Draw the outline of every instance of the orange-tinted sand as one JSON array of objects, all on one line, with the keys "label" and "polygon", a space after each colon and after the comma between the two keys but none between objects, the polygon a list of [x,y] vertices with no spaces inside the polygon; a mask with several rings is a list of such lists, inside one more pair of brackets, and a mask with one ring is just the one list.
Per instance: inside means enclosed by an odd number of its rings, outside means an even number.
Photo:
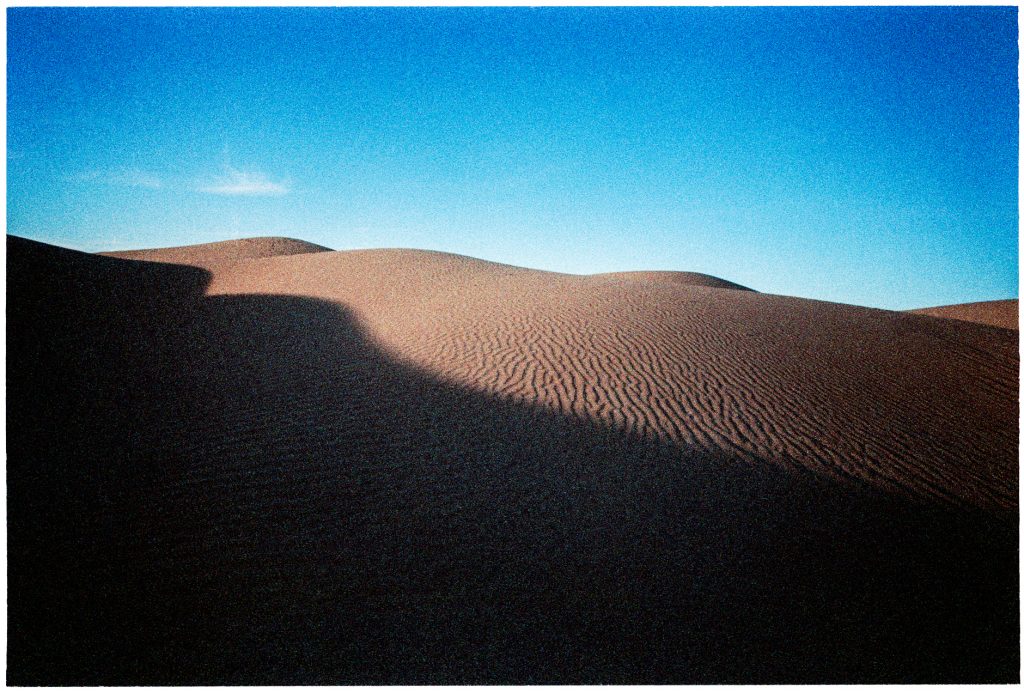
[{"label": "orange-tinted sand", "polygon": [[1007,329],[1018,330],[1018,299],[1011,299],[960,304],[919,309],[908,311],[912,313],[990,325]]},{"label": "orange-tinted sand", "polygon": [[530,270],[424,250],[333,251],[287,239],[255,239],[182,248],[87,255],[8,236],[9,683],[525,683],[1007,682],[1019,680],[1017,541],[1018,503],[1018,333],[969,322],[770,295],[693,272],[643,272],[580,276]]}]

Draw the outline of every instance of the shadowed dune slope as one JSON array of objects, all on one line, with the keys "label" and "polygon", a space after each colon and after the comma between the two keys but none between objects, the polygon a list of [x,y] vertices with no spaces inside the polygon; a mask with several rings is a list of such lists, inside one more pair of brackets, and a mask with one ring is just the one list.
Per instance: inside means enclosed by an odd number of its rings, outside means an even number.
[{"label": "shadowed dune slope", "polygon": [[970,323],[671,282],[631,282],[530,271],[441,253],[400,250],[334,252],[181,265],[86,255],[8,236],[8,683],[88,684],[1009,682],[1018,680],[1017,333]]},{"label": "shadowed dune slope", "polygon": [[326,252],[330,252],[330,248],[290,238],[274,237],[257,237],[252,238],[217,242],[190,246],[108,252],[101,255],[128,259],[179,264],[204,264],[228,262],[260,258]]},{"label": "shadowed dune slope", "polygon": [[942,318],[948,318],[1009,329],[1018,330],[1018,299],[1010,299],[951,305],[912,310],[907,312]]},{"label": "shadowed dune slope", "polygon": [[589,275],[594,278],[617,279],[631,281],[638,281],[672,283],[689,286],[700,286],[704,287],[751,291],[750,288],[703,273],[672,271],[631,271],[629,272],[618,272]]}]

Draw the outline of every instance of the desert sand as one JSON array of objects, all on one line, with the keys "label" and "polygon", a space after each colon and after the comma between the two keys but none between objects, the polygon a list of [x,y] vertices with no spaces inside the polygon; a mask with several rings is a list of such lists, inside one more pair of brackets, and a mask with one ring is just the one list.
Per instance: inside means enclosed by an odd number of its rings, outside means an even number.
[{"label": "desert sand", "polygon": [[959,304],[918,309],[909,312],[937,317],[948,318],[1000,327],[1008,329],[1018,330],[1018,300],[1012,299]]},{"label": "desert sand", "polygon": [[683,272],[637,272],[579,276],[524,269],[438,252],[390,249],[336,252],[290,239],[253,239],[179,248],[91,255],[8,236],[8,683],[15,684],[865,683],[1010,682],[1019,681],[1018,474],[1018,331],[988,324],[764,294],[711,276]]}]

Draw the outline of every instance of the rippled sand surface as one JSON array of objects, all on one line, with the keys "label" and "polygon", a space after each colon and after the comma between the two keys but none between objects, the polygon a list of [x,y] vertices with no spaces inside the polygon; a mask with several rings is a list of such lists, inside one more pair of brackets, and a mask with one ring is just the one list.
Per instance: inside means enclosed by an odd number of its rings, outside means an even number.
[{"label": "rippled sand surface", "polygon": [[331,251],[291,239],[256,239],[171,249],[88,255],[8,236],[9,683],[533,683],[1006,682],[1018,680],[1018,332],[998,326],[763,294],[707,275],[683,272],[635,272],[582,276],[536,271],[435,252],[406,250]]}]

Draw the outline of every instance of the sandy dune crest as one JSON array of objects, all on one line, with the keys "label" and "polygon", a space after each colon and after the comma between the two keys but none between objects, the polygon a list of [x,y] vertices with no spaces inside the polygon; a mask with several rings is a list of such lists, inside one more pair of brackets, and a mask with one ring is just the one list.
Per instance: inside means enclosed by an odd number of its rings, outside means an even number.
[{"label": "sandy dune crest", "polygon": [[618,272],[589,275],[596,278],[619,279],[623,280],[671,283],[683,285],[751,291],[750,288],[703,273],[674,271],[631,271],[629,272]]},{"label": "sandy dune crest", "polygon": [[1018,572],[1018,333],[972,323],[735,290],[731,283],[683,272],[579,276],[523,269],[437,252],[406,250],[306,252],[300,242],[259,240],[147,252],[148,261],[83,254],[8,236],[9,681],[16,683],[508,683],[1009,682],[1019,678]]},{"label": "sandy dune crest", "polygon": [[1019,330],[1018,305],[1018,299],[1011,299],[960,304],[918,309],[907,312],[943,318],[948,318],[1015,330]]},{"label": "sandy dune crest", "polygon": [[269,257],[286,256],[330,251],[331,249],[296,239],[277,237],[258,237],[252,238],[176,247],[108,252],[100,254],[125,259],[142,260],[178,264],[203,264],[227,262]]}]

